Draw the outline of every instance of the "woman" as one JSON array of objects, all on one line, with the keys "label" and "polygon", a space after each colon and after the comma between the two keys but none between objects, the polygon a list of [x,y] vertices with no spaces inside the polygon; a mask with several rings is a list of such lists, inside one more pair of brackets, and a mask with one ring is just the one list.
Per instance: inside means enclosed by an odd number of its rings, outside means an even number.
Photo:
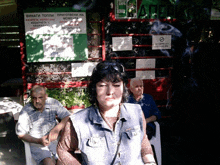
[{"label": "woman", "polygon": [[[146,130],[146,124],[140,105],[125,103],[128,93],[126,86],[127,81],[123,66],[117,63],[109,61],[102,61],[94,69],[91,78],[89,86],[90,101],[92,106],[72,115],[66,125],[62,133],[57,149],[60,161],[65,165],[76,165],[80,164],[87,165],[110,165],[119,164],[128,165],[155,164],[155,160],[154,160],[151,146],[147,138],[145,130]],[[77,156],[76,151],[81,150],[81,161]]]}]

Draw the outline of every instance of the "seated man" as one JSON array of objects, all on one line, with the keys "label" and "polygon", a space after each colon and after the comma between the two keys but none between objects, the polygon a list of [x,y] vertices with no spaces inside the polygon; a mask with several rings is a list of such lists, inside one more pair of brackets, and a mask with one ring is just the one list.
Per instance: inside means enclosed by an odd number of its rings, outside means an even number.
[{"label": "seated man", "polygon": [[[30,143],[30,148],[32,156],[38,165],[39,164],[49,165],[56,164],[57,158],[56,153],[57,139],[60,132],[63,128],[69,118],[70,112],[65,108],[64,108],[60,102],[52,98],[47,97],[46,90],[43,86],[35,85],[31,90],[31,102],[25,105],[21,111],[19,117],[16,127],[16,133],[21,140],[25,141]],[[58,125],[56,118],[61,119],[61,121]]]},{"label": "seated man", "polygon": [[132,78],[130,82],[130,88],[131,94],[128,99],[128,102],[131,103],[136,103],[141,105],[143,112],[144,113],[147,125],[147,132],[146,130],[149,139],[151,139],[154,134],[155,136],[155,126],[153,122],[154,121],[161,118],[161,114],[156,105],[154,100],[152,96],[148,94],[144,94],[143,92],[144,88],[143,85],[143,81],[139,78]]}]

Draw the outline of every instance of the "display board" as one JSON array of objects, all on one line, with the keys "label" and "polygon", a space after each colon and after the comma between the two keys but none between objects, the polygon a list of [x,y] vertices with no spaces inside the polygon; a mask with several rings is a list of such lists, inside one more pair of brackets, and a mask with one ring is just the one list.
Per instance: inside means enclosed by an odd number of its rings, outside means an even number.
[{"label": "display board", "polygon": [[88,59],[87,37],[86,18],[86,12],[82,11],[74,11],[70,8],[49,8],[44,10],[40,9],[35,9],[31,8],[24,11],[25,34],[26,48],[27,58],[27,62],[52,62],[59,61],[80,61]]}]

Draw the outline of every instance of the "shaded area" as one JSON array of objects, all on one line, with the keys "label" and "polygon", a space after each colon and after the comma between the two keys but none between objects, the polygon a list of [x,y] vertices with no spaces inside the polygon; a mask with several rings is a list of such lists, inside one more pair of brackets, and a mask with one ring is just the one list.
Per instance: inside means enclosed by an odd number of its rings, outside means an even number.
[{"label": "shaded area", "polygon": [[220,157],[217,150],[220,146],[218,141],[219,137],[219,116],[220,102],[219,96],[220,92],[219,85],[219,62],[218,53],[220,48],[219,44],[209,43],[199,43],[193,56],[192,63],[189,69],[190,74],[192,70],[194,73],[184,76],[179,72],[181,65],[175,67],[175,86],[172,101],[173,106],[171,110],[172,117],[169,119],[161,121],[162,127],[162,141],[164,153],[164,158],[165,164],[216,164],[220,164]]}]

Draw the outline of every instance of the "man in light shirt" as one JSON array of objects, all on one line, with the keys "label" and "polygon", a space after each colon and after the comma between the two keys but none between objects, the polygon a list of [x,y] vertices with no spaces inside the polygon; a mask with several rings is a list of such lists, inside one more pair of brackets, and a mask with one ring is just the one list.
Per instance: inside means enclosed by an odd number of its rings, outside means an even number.
[{"label": "man in light shirt", "polygon": [[[57,158],[56,149],[57,143],[57,139],[60,132],[63,128],[69,118],[70,112],[65,108],[64,108],[60,102],[54,99],[47,96],[45,87],[39,85],[35,85],[31,90],[31,102],[25,105],[21,111],[19,115],[18,122],[16,126],[16,133],[19,139],[30,143],[30,147],[32,156],[37,164],[42,164],[46,165],[59,164],[59,162],[56,162]],[[57,124],[57,118],[61,120],[61,122]]]}]

